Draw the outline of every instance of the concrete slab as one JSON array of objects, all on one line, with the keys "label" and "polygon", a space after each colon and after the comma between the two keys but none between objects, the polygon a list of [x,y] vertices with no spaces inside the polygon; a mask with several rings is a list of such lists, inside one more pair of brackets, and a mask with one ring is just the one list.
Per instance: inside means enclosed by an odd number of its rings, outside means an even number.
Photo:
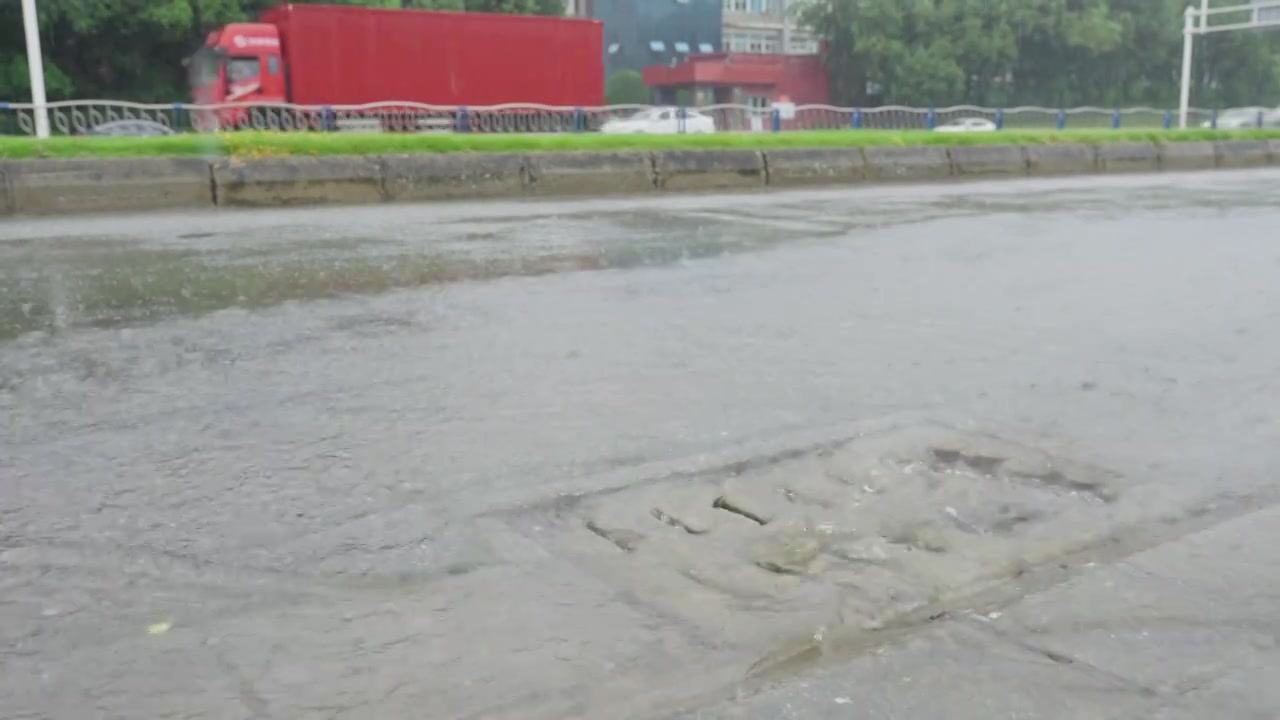
[{"label": "concrete slab", "polygon": [[1090,572],[1060,589],[1034,596],[1010,610],[994,624],[1001,630],[1035,646],[1126,678],[1162,696],[1177,695],[1205,687],[1252,668],[1264,667],[1280,674],[1280,636],[1276,630],[1280,617],[1280,545],[1273,540],[1280,523],[1280,510],[1270,508],[1137,555],[1120,564]]},{"label": "concrete slab", "polygon": [[761,188],[765,183],[765,168],[763,154],[752,150],[661,151],[653,155],[658,188],[665,190],[704,190]]},{"label": "concrete slab", "polygon": [[1154,172],[1160,170],[1160,154],[1154,143],[1124,142],[1122,143],[1104,143],[1094,146],[1097,156],[1098,168],[1103,172],[1113,173],[1130,172]]},{"label": "concrete slab", "polygon": [[819,452],[774,461],[759,460],[750,469],[731,469],[699,479],[656,483],[586,498],[548,518],[537,511],[516,521],[547,547],[576,558],[664,615],[683,617],[706,632],[725,633],[753,652],[782,658],[821,625],[850,638],[902,622],[902,618],[992,584],[1007,584],[1030,568],[1049,562],[1070,562],[1065,556],[1109,533],[1113,480],[1107,473],[1006,440],[928,424],[867,435]]},{"label": "concrete slab", "polygon": [[1266,166],[1273,161],[1269,141],[1265,140],[1231,140],[1214,142],[1218,157],[1218,166],[1225,168],[1245,168]]},{"label": "concrete slab", "polygon": [[[53,657],[36,659],[19,654],[6,656],[0,686],[6,716],[110,717],[158,717],[177,713],[190,717],[325,717],[344,711],[360,717],[411,717],[430,707],[432,717],[540,718],[565,719],[612,685],[628,682],[627,675],[666,679],[663,689],[675,685],[674,669],[686,667],[694,651],[682,630],[618,601],[615,592],[559,561],[527,555],[520,563],[478,568],[430,581],[348,577],[344,599],[248,605],[231,617],[194,607],[185,613],[163,614],[153,606],[159,630],[145,622],[114,628],[116,637],[102,642],[84,642]],[[381,669],[374,673],[353,669],[352,659],[378,657]],[[587,601],[566,612],[561,603],[568,596]],[[491,591],[502,586],[521,589],[518,597]],[[54,627],[62,619],[46,615],[42,624]]]},{"label": "concrete slab", "polygon": [[1035,175],[1084,174],[1096,172],[1098,168],[1096,147],[1079,144],[1046,144],[1024,146],[1027,154],[1030,174]]},{"label": "concrete slab", "polygon": [[1218,158],[1218,153],[1213,142],[1195,142],[1165,142],[1158,145],[1161,169],[1165,171],[1204,170],[1217,168]]},{"label": "concrete slab", "polygon": [[525,190],[524,159],[518,154],[440,154],[388,155],[380,158],[385,177],[385,193],[388,200],[394,202],[415,202],[446,199],[479,199],[522,196]]},{"label": "concrete slab", "polygon": [[303,157],[244,159],[235,158],[217,161],[212,165],[216,203],[221,206],[274,206],[334,204],[343,205],[377,203],[384,202],[381,165],[376,158],[361,156],[336,156],[332,157]]},{"label": "concrete slab", "polygon": [[769,186],[790,187],[813,185],[858,183],[866,180],[866,162],[861,150],[857,148],[821,148],[817,149],[788,148],[767,151],[766,156],[768,172],[768,182]]},{"label": "concrete slab", "polygon": [[527,193],[537,195],[600,195],[649,192],[655,189],[653,162],[648,152],[549,152],[531,154],[525,157],[525,185]]},{"label": "concrete slab", "polygon": [[1026,175],[1028,171],[1028,159],[1025,147],[1016,145],[958,145],[947,149],[957,176],[1013,176]]},{"label": "concrete slab", "polygon": [[1039,720],[1096,720],[1111,717],[1127,708],[1150,707],[1144,694],[1121,679],[1064,664],[1004,643],[978,630],[956,624],[949,624],[873,653],[815,671],[803,677],[775,685],[758,694],[677,715],[682,720],[726,720],[766,718],[805,720],[938,720],[991,720],[995,718],[1033,718]]},{"label": "concrete slab", "polygon": [[142,211],[207,208],[213,205],[209,163],[201,158],[96,158],[84,159],[13,160],[0,161],[0,215],[41,215],[69,213]]},{"label": "concrete slab", "polygon": [[863,150],[867,165],[867,179],[882,181],[905,180],[941,180],[952,176],[951,160],[944,146],[918,146],[916,147],[868,147]]}]

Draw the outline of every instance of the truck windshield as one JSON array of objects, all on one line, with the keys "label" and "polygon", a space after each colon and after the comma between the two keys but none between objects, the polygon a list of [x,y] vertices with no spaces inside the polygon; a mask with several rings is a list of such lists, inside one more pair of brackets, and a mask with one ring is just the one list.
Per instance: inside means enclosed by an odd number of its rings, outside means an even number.
[{"label": "truck windshield", "polygon": [[260,77],[261,65],[259,58],[249,57],[233,57],[227,63],[227,83],[236,83],[254,79]]}]

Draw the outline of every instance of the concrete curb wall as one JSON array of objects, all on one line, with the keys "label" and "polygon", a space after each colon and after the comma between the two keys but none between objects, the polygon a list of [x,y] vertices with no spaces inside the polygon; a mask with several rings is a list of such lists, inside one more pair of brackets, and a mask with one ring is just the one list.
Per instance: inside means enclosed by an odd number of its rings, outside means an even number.
[{"label": "concrete curb wall", "polygon": [[20,214],[47,215],[104,212],[122,209],[158,210],[211,206],[213,186],[210,163],[198,158],[130,158],[126,159],[77,159],[0,161],[0,216]]},{"label": "concrete curb wall", "polygon": [[1028,163],[1028,170],[1031,175],[1044,176],[1094,173],[1098,171],[1097,151],[1095,146],[1080,144],[1054,144],[1050,145],[1025,146]]},{"label": "concrete curb wall", "polygon": [[1178,142],[1159,145],[1161,170],[1174,171],[1212,169],[1218,166],[1217,156],[1218,152],[1213,142]]},{"label": "concrete curb wall", "polygon": [[1002,145],[973,145],[951,147],[948,151],[956,176],[971,176],[992,175],[996,176],[1027,175],[1029,166],[1027,150],[1024,146]]},{"label": "concrete curb wall", "polygon": [[1134,142],[1132,143],[1108,143],[1095,146],[1098,170],[1105,173],[1144,172],[1154,172],[1160,170],[1160,150],[1156,144]]},{"label": "concrete curb wall", "polygon": [[349,203],[356,204],[379,202],[384,199],[383,186],[384,170],[379,158],[357,156],[336,156],[332,157],[305,157],[267,158],[255,160],[232,159],[215,161],[212,165],[214,204],[222,206],[283,206]]},{"label": "concrete curb wall", "polygon": [[1141,172],[1280,166],[1280,141],[1239,140],[1214,142],[924,146],[902,147],[691,150],[656,152],[560,152],[525,154],[441,154],[240,159],[154,158],[47,160],[0,160],[0,216],[37,215],[206,208],[214,206],[275,206],[426,201],[430,200],[570,196],[856,184],[868,182],[933,181],[974,177]]},{"label": "concrete curb wall", "polygon": [[867,161],[859,148],[790,148],[769,151],[765,153],[768,186],[787,187],[860,183],[867,179]]},{"label": "concrete curb wall", "polygon": [[878,181],[906,181],[939,180],[949,177],[954,174],[948,149],[944,146],[914,146],[910,147],[868,147],[863,149],[866,165],[868,179]]},{"label": "concrete curb wall", "polygon": [[766,186],[766,175],[764,153],[752,150],[678,150],[652,154],[657,188],[661,190],[713,190],[758,188]]}]

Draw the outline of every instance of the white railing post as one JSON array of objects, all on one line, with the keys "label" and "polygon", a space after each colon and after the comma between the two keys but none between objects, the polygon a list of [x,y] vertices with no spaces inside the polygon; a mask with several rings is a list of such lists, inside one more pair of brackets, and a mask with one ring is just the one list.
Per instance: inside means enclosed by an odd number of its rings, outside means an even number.
[{"label": "white railing post", "polygon": [[41,139],[49,137],[49,125],[47,100],[44,82],[43,62],[35,0],[22,0],[24,25],[31,91],[34,115],[36,136]]},{"label": "white railing post", "polygon": [[[1186,129],[1188,116],[1195,26],[1195,19],[1196,11],[1189,5],[1184,12],[1183,49],[1180,88],[1179,113],[1179,129]],[[1201,15],[1201,23],[1205,17]]]}]

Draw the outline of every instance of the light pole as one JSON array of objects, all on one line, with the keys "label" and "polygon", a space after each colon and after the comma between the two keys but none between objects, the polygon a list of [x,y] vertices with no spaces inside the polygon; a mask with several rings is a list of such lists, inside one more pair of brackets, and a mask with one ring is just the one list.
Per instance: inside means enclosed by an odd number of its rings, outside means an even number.
[{"label": "light pole", "polygon": [[35,0],[22,0],[23,15],[31,91],[34,113],[36,136],[42,139],[49,137],[49,126],[46,94],[44,80],[42,53]]},{"label": "light pole", "polygon": [[1181,73],[1179,111],[1179,129],[1186,129],[1189,104],[1194,39],[1196,15],[1194,8],[1187,6],[1184,15],[1183,50]]}]

